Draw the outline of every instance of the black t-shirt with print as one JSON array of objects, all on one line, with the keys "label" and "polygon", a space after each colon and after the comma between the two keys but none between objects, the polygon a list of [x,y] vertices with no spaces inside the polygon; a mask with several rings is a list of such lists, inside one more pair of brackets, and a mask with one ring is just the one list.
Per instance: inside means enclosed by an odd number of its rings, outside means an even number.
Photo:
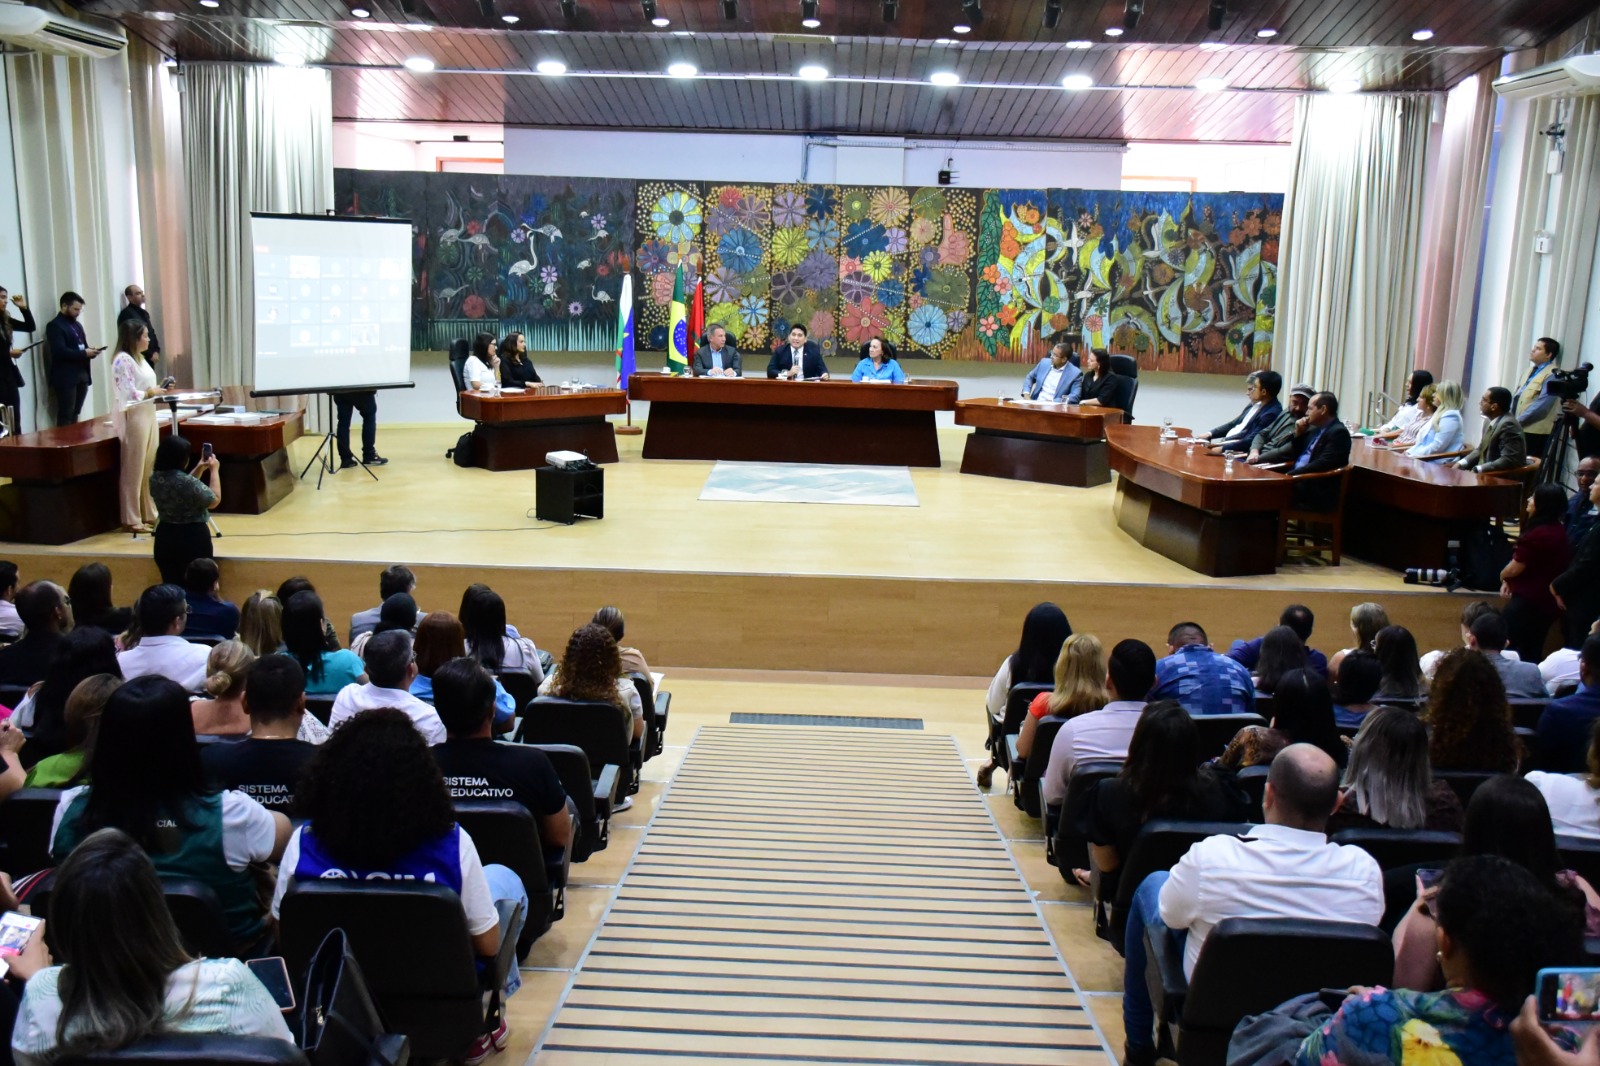
[{"label": "black t-shirt with print", "polygon": [[317,750],[315,746],[297,739],[247,739],[242,741],[205,744],[201,750],[202,764],[216,786],[242,791],[270,810],[288,815],[293,802],[295,789],[305,767]]},{"label": "black t-shirt with print", "polygon": [[543,752],[529,746],[484,739],[452,739],[431,749],[441,770],[453,800],[510,800],[520,804],[536,817],[553,815],[565,809],[566,795],[551,763]]}]

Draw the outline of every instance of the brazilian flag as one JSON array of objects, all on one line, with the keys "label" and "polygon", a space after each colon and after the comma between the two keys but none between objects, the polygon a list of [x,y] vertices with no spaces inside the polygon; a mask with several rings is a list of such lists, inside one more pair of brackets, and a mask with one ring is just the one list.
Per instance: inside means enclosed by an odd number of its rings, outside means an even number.
[{"label": "brazilian flag", "polygon": [[688,373],[688,329],[683,266],[681,262],[677,267],[670,313],[670,322],[667,353],[669,367],[674,376]]}]

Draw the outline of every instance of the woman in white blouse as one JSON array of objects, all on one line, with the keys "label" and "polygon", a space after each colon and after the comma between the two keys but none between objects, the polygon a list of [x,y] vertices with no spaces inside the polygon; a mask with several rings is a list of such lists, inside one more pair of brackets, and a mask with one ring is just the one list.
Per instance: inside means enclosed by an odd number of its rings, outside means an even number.
[{"label": "woman in white blouse", "polygon": [[164,392],[145,354],[149,341],[146,326],[136,318],[131,317],[120,323],[116,355],[112,363],[114,395],[113,420],[121,445],[121,466],[119,488],[119,504],[124,529],[134,533],[149,533],[158,518],[149,490],[149,479],[152,472],[158,436],[156,411],[146,399]]},{"label": "woman in white blouse", "polygon": [[479,333],[473,343],[472,353],[468,358],[464,366],[463,376],[470,390],[482,392],[492,392],[496,384],[495,371],[501,364],[496,351],[496,342],[492,335],[487,333]]}]

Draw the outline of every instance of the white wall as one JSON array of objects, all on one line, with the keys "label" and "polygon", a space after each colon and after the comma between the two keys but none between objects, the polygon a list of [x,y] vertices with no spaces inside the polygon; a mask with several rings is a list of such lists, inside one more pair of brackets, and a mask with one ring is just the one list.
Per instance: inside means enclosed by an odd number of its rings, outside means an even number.
[{"label": "white wall", "polygon": [[1293,167],[1293,149],[1291,145],[1173,143],[1167,142],[1136,142],[1130,144],[1121,161],[1121,187],[1125,189],[1146,188],[1181,191],[1185,181],[1197,192],[1247,192],[1288,193]]},{"label": "white wall", "polygon": [[[459,172],[501,173],[503,169],[502,127],[495,125],[340,121],[333,124],[333,151],[335,168],[438,171],[441,159],[448,160],[447,169]],[[457,142],[452,139],[458,135],[468,136],[469,142]],[[483,160],[468,164],[457,160]]]}]

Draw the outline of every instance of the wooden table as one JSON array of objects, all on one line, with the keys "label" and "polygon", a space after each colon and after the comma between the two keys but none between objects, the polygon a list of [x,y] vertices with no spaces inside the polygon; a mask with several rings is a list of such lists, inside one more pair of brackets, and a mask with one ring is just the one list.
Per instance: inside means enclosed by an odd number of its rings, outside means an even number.
[{"label": "wooden table", "polygon": [[1414,567],[1445,567],[1449,562],[1449,542],[1459,541],[1466,530],[1484,526],[1498,516],[1513,516],[1522,502],[1523,486],[1515,480],[1457,469],[1453,461],[1440,464],[1425,462],[1388,449],[1372,447],[1357,438],[1351,452],[1352,467],[1344,530],[1346,550],[1354,556],[1398,570]]},{"label": "wooden table", "polygon": [[940,463],[934,412],[956,409],[957,383],[930,379],[902,384],[772,380],[764,378],[697,378],[638,373],[629,379],[628,396],[650,403],[642,455],[648,459],[700,459],[937,467]]},{"label": "wooden table", "polygon": [[616,463],[618,459],[614,430],[605,416],[626,412],[626,395],[619,388],[567,392],[556,386],[534,387],[520,394],[489,395],[470,391],[460,394],[460,414],[478,424],[474,434],[474,464],[493,471],[524,470],[546,465],[545,454],[556,449],[583,452],[595,463]]},{"label": "wooden table", "polygon": [[1119,527],[1146,547],[1199,572],[1218,577],[1273,574],[1278,556],[1279,514],[1291,504],[1292,480],[1287,475],[1237,462],[1231,475],[1225,474],[1223,459],[1207,455],[1201,445],[1191,455],[1180,442],[1160,443],[1158,426],[1105,425],[1111,468],[1119,475],[1114,505]]},{"label": "wooden table", "polygon": [[[64,544],[121,527],[118,498],[121,446],[109,420],[101,418],[0,439],[0,476],[11,480],[0,488],[0,538],[21,543]],[[210,441],[221,462],[223,497],[218,512],[261,514],[294,489],[294,479],[289,470],[286,447],[302,433],[302,412],[292,414],[272,417],[260,425],[205,425],[182,420],[182,432],[194,447],[196,458],[203,443]],[[171,433],[169,424],[161,425],[161,436]]]},{"label": "wooden table", "polygon": [[985,397],[957,402],[955,412],[956,424],[974,427],[966,442],[961,467],[962,473],[1079,487],[1097,486],[1111,480],[1104,427],[1123,423],[1123,413],[1116,409],[1060,404],[1035,404]]}]

